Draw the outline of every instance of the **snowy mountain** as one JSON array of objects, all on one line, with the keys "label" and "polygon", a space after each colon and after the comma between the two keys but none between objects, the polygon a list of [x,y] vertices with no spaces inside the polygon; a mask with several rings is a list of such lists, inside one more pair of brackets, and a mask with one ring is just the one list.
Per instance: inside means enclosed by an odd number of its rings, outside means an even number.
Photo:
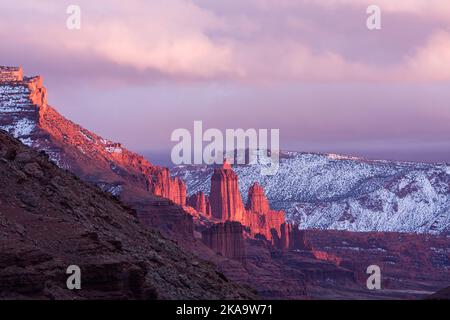
[{"label": "snowy mountain", "polygon": [[[298,223],[301,228],[314,228],[356,231],[391,231],[445,234],[450,234],[450,166],[446,164],[433,164],[383,161],[373,161],[336,155],[284,152],[282,156],[278,173],[273,176],[263,176],[259,166],[239,166],[234,169],[239,178],[239,188],[245,204],[248,189],[256,181],[264,188],[273,209],[286,211],[288,220]],[[119,144],[104,139],[64,118],[47,103],[47,94],[41,77],[24,78],[20,69],[11,71],[2,67],[0,86],[0,129],[7,131],[27,145],[47,153],[55,163],[117,195],[134,197],[141,193],[145,198],[149,193],[168,198],[179,204],[185,204],[185,185],[178,179],[171,179],[169,170],[152,165],[142,157],[127,150]],[[189,196],[201,190],[208,195],[213,168],[205,166],[180,166],[173,169],[171,174],[186,181]]]},{"label": "snowy mountain", "polygon": [[[321,154],[290,152],[284,152],[281,157],[279,172],[273,176],[262,176],[258,165],[247,165],[234,168],[239,178],[240,190],[245,202],[248,188],[256,181],[263,186],[272,206],[286,211],[288,220],[298,223],[301,228],[335,229],[353,231],[387,231],[444,234],[450,234],[450,165],[406,162],[374,161],[331,154]],[[203,166],[179,166],[172,169],[172,174],[186,181],[189,195],[203,190],[208,195],[213,167]]]},{"label": "snowy mountain", "polygon": [[23,72],[21,68],[7,67],[0,67],[0,130],[4,130],[25,144],[37,150],[45,152],[53,162],[61,168],[68,170],[85,180],[92,183],[117,196],[132,198],[148,198],[151,194],[169,199],[178,204],[185,205],[185,187],[183,182],[177,179],[172,179],[168,169],[153,165],[141,156],[126,149],[121,144],[107,140],[65,118],[47,103],[47,91],[40,76],[32,77],[23,77]]}]

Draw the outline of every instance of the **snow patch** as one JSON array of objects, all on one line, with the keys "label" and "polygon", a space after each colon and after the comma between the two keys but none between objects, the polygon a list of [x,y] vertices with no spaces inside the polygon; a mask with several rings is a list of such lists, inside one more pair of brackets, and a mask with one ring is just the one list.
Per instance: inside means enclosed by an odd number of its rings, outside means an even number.
[{"label": "snow patch", "polygon": [[105,147],[105,150],[109,153],[116,153],[121,154],[123,152],[122,148],[114,147]]},{"label": "snow patch", "polygon": [[8,125],[2,126],[2,130],[3,129],[11,134],[16,138],[20,138],[21,137],[30,135],[36,127],[36,126],[35,122],[29,119],[23,118],[10,125]]}]

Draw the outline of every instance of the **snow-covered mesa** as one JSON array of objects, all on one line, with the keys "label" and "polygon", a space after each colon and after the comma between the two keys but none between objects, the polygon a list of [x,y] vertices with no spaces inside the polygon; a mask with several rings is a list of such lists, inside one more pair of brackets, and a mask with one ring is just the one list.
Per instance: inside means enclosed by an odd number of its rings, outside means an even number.
[{"label": "snow-covered mesa", "polygon": [[[282,154],[278,173],[273,176],[261,175],[258,165],[248,166],[239,166],[234,168],[239,177],[239,184],[242,197],[246,198],[248,189],[253,182],[258,182],[264,187],[273,208],[286,210],[288,220],[298,223],[302,229],[314,228],[359,231],[387,231],[444,234],[450,234],[450,166],[446,164],[433,164],[406,162],[374,161],[336,155],[288,152]],[[174,168],[172,172],[186,181],[189,195],[201,190],[208,195],[213,167],[203,166],[183,166]]]}]

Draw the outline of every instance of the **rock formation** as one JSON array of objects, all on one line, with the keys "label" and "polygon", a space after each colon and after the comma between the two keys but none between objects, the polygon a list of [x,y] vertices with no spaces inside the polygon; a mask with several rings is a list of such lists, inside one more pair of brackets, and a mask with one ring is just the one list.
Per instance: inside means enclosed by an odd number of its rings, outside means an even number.
[{"label": "rock formation", "polygon": [[10,82],[23,81],[23,71],[21,67],[10,67],[0,66],[0,82]]},{"label": "rock formation", "polygon": [[96,184],[106,191],[130,201],[143,194],[148,193],[172,200],[175,204],[186,205],[186,185],[178,178],[172,178],[168,169],[155,166],[141,156],[127,150],[119,144],[104,139],[64,118],[55,110],[47,104],[47,93],[41,77],[23,78],[21,68],[7,67],[0,67],[0,128],[7,131],[26,145],[34,147],[47,153],[52,161],[62,168],[69,170],[86,180]]},{"label": "rock formation", "polygon": [[204,214],[207,216],[211,216],[211,207],[208,196],[206,196],[203,192],[199,192],[187,198],[187,205],[190,206],[195,209],[195,210]]},{"label": "rock formation", "polygon": [[215,169],[211,179],[210,203],[211,205],[212,216],[222,221],[235,221],[244,222],[245,210],[240,192],[238,186],[238,178],[229,164],[225,161],[222,167]]},{"label": "rock formation", "polygon": [[255,183],[249,188],[248,193],[248,197],[246,207],[246,209],[253,212],[264,213],[268,212],[270,209],[269,201],[267,199],[265,195],[264,189],[257,183]]},{"label": "rock formation", "polygon": [[243,226],[238,222],[227,221],[227,222],[215,224],[202,232],[202,241],[209,247],[221,255],[234,260],[244,261],[245,257],[245,245],[243,233]]},{"label": "rock formation", "polygon": [[269,202],[264,193],[264,189],[260,185],[256,183],[249,189],[247,205],[248,206],[244,207],[238,184],[238,177],[226,161],[221,168],[216,168],[211,178],[211,186],[210,197],[211,209],[213,217],[223,221],[237,221],[249,228],[251,234],[254,235],[260,234],[272,241],[274,233],[281,238],[281,225],[285,223],[285,215],[283,211],[270,210]]},{"label": "rock formation", "polygon": [[271,210],[268,199],[266,198],[264,190],[258,183],[254,183],[250,188],[248,192],[248,198],[244,223],[246,226],[250,227],[252,234],[262,234],[269,240],[274,240],[274,233],[277,237],[281,237],[281,227],[285,222],[285,213],[282,211]]},{"label": "rock formation", "polygon": [[[247,299],[256,297],[252,293],[217,273],[215,268],[210,262],[206,262],[178,247],[175,243],[148,229],[138,222],[134,211],[115,198],[92,185],[84,182],[69,172],[62,170],[48,160],[47,155],[32,150],[0,130],[0,299],[157,299]],[[66,290],[67,267],[74,264],[80,267],[82,274],[82,290]]]},{"label": "rock formation", "polygon": [[286,223],[282,223],[280,227],[280,234],[276,233],[274,229],[272,229],[272,237],[274,246],[279,249],[284,250],[305,250],[309,251],[313,250],[312,246],[308,242],[306,239],[304,230],[300,230],[297,225],[293,224]]}]

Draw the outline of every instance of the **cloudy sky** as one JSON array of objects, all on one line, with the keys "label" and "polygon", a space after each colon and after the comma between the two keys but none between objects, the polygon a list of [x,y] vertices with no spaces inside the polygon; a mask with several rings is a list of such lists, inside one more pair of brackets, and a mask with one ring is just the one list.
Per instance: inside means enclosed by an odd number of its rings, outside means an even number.
[{"label": "cloudy sky", "polygon": [[[168,151],[173,146],[169,135],[177,128],[192,129],[194,120],[202,120],[205,128],[280,128],[280,146],[292,150],[345,153],[373,158],[450,161],[450,1],[434,0],[239,0],[65,1],[0,0],[0,65],[22,65],[27,75],[42,74],[49,92],[49,102],[65,116],[110,139],[120,141],[135,151]],[[382,30],[371,31],[366,28],[367,6],[373,3],[379,5],[382,11]],[[71,3],[81,7],[81,30],[68,30],[66,9]]]}]

